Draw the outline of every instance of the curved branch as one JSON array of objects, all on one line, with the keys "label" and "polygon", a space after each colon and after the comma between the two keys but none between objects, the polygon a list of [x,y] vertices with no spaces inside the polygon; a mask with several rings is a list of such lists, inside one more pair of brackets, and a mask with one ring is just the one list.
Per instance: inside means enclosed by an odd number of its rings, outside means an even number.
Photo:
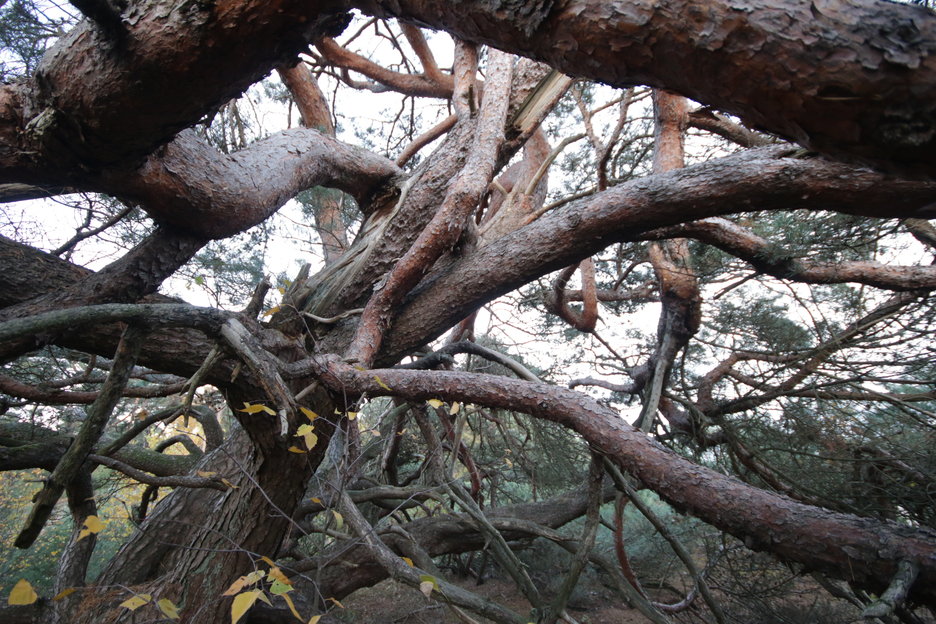
[{"label": "curved branch", "polygon": [[790,158],[788,148],[772,147],[753,150],[651,177],[634,180],[551,211],[520,229],[462,255],[437,274],[429,276],[404,307],[387,337],[385,352],[388,360],[441,334],[479,306],[542,275],[587,258],[612,243],[635,240],[648,230],[696,219],[752,210],[814,209],[882,217],[907,217],[933,215],[936,210],[936,183],[904,180],[819,159]]},{"label": "curved branch", "polygon": [[741,483],[718,472],[694,464],[656,444],[621,420],[617,412],[573,390],[480,374],[389,369],[359,371],[333,358],[300,363],[317,370],[323,382],[337,391],[400,396],[413,401],[439,397],[524,412],[561,424],[577,432],[595,449],[677,507],[745,541],[749,548],[769,551],[782,559],[795,561],[879,592],[888,586],[900,560],[910,560],[920,564],[920,580],[911,590],[911,598],[936,605],[936,533],[926,528],[910,528],[833,512],[803,504]]},{"label": "curved branch", "polygon": [[[295,128],[271,136],[230,155],[222,154],[191,131],[184,132],[132,174],[114,174],[99,189],[139,200],[153,218],[207,238],[224,238],[245,230],[263,221],[299,192],[317,186],[328,186],[346,191],[363,204],[401,171],[392,161],[366,150],[349,145],[311,128]],[[272,160],[278,166],[269,167]]]},{"label": "curved branch", "polygon": [[406,95],[447,99],[451,97],[454,85],[453,77],[442,73],[429,70],[424,74],[406,74],[392,71],[342,47],[331,38],[326,37],[316,41],[316,47],[328,63],[334,66],[355,71],[393,90]]},{"label": "curved branch", "polygon": [[760,237],[749,230],[726,219],[714,217],[648,232],[641,238],[653,240],[676,236],[692,238],[712,245],[747,262],[759,271],[778,278],[801,282],[821,284],[849,282],[859,283],[890,290],[910,290],[936,287],[936,266],[887,265],[872,261],[817,262],[804,258],[799,258],[779,246]]}]

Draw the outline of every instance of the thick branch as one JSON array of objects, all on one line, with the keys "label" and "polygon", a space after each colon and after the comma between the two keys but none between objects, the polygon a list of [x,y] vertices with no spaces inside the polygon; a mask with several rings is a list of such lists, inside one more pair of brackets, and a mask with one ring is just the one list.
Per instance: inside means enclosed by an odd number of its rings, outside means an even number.
[{"label": "thick branch", "polygon": [[613,243],[635,240],[648,230],[689,220],[752,210],[823,209],[868,216],[891,217],[929,215],[936,209],[936,184],[903,180],[818,159],[789,158],[785,148],[762,148],[647,178],[635,180],[551,211],[530,224],[462,256],[414,290],[412,299],[397,318],[385,349],[387,354],[398,354],[425,343],[428,338],[439,335],[481,305],[546,273],[569,265],[591,255]]},{"label": "thick branch", "polygon": [[888,586],[900,561],[907,560],[920,564],[920,580],[911,591],[910,598],[936,605],[936,536],[928,529],[914,529],[833,512],[792,501],[781,496],[748,486],[717,472],[691,463],[658,445],[621,420],[618,413],[581,394],[561,388],[481,374],[395,370],[359,371],[336,360],[320,361],[316,365],[327,385],[345,392],[401,396],[414,401],[437,397],[520,411],[564,425],[580,433],[591,446],[674,505],[743,540],[751,548],[769,551],[782,559],[795,561],[879,592]]},{"label": "thick branch", "polygon": [[338,188],[352,194],[362,204],[400,171],[391,161],[365,150],[348,145],[314,129],[298,128],[279,133],[230,155],[222,154],[192,132],[185,132],[130,176],[119,174],[105,182],[106,189],[140,200],[154,219],[209,238],[225,238],[260,223],[300,191],[322,185]]},{"label": "thick branch", "polygon": [[745,3],[742,10],[730,2],[701,0],[580,0],[523,4],[521,8],[495,11],[487,0],[452,3],[444,0],[358,0],[354,3],[367,13],[411,18],[461,37],[541,60],[568,74],[595,79],[621,88],[641,84],[671,90],[740,117],[751,127],[765,129],[818,150],[865,161],[934,174],[936,165],[936,17],[927,8],[866,0],[826,0],[818,3],[759,0]]}]

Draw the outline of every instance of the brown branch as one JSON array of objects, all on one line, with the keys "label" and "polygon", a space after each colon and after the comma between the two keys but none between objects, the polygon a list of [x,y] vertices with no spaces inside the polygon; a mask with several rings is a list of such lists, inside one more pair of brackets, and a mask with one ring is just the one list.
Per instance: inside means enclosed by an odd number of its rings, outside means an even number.
[{"label": "brown branch", "polygon": [[210,488],[224,492],[231,489],[218,479],[184,475],[159,477],[152,475],[111,457],[92,454],[88,458],[97,463],[117,471],[141,483],[158,487]]},{"label": "brown branch", "polygon": [[624,493],[619,491],[615,499],[614,520],[615,521],[613,534],[615,554],[617,558],[621,571],[628,583],[638,592],[646,598],[646,595],[631,567],[624,542],[623,532],[624,520],[624,511],[629,499]]},{"label": "brown branch", "polygon": [[[557,315],[577,330],[588,333],[594,330],[598,319],[598,300],[595,279],[595,271],[594,262],[590,257],[577,264],[566,268],[560,274],[554,281],[552,291],[546,296],[546,309]],[[569,279],[576,269],[581,270],[583,287],[580,292],[583,303],[583,307],[581,312],[571,309],[566,302],[565,287]]]},{"label": "brown branch", "polygon": [[797,208],[837,211],[868,216],[913,216],[931,212],[936,204],[936,186],[928,182],[912,182],[818,159],[788,158],[786,147],[757,149],[648,178],[631,181],[551,211],[521,229],[505,235],[454,260],[441,273],[433,276],[397,318],[386,348],[387,355],[399,354],[425,343],[428,337],[439,335],[484,303],[540,276],[588,257],[614,242],[632,241],[645,231],[680,222],[750,210],[783,210]]},{"label": "brown branch", "polygon": [[454,83],[451,98],[453,108],[458,119],[465,120],[472,116],[476,110],[480,95],[477,91],[478,47],[468,42],[456,39],[455,44],[453,72]]},{"label": "brown branch", "polygon": [[128,381],[138,353],[146,336],[146,331],[131,325],[124,333],[114,358],[114,365],[97,399],[92,405],[73,443],[61,458],[44,486],[34,499],[34,505],[24,527],[19,533],[14,543],[17,548],[29,548],[43,528],[62,493],[79,473],[93,447],[99,439]]},{"label": "brown branch", "polygon": [[411,24],[404,22],[400,22],[400,28],[413,50],[416,54],[423,68],[425,75],[431,79],[438,82],[443,82],[449,78],[442,73],[438,66],[434,56],[421,30],[417,27]]},{"label": "brown branch", "polygon": [[709,108],[701,108],[688,113],[688,126],[714,133],[745,148],[760,147],[769,145],[775,141],[769,137],[752,131],[741,125],[733,122],[725,116],[716,112]]},{"label": "brown branch", "polygon": [[[453,5],[447,1],[403,0],[392,3],[363,0],[356,3],[366,12],[399,17],[444,30],[460,38],[492,46],[543,61],[569,75],[584,77],[622,88],[640,84],[670,90],[739,117],[748,126],[767,130],[827,153],[900,168],[933,173],[936,133],[932,132],[936,104],[936,60],[929,51],[936,36],[936,18],[924,7],[835,2],[818,9],[808,4],[793,5],[783,0],[755,0],[740,17],[730,3],[693,0],[672,0],[663,5],[648,1],[575,0],[561,5],[542,4],[525,11],[508,10],[494,11],[486,0],[469,0]],[[913,32],[912,39],[881,36],[881,32],[898,32],[903,27]],[[697,15],[698,20],[673,19],[673,15]],[[774,18],[782,14],[785,26],[779,30]],[[687,59],[686,63],[672,63],[673,58]],[[758,45],[738,44],[740,38]],[[649,53],[665,49],[667,54]]]},{"label": "brown branch", "polygon": [[849,282],[860,283],[888,290],[910,290],[936,287],[936,266],[887,265],[872,261],[817,262],[806,258],[800,258],[776,244],[761,238],[749,230],[726,219],[714,217],[648,232],[643,239],[658,239],[676,236],[692,238],[714,246],[749,263],[760,272],[780,278],[798,282],[824,284]]},{"label": "brown branch", "polygon": [[490,73],[473,145],[464,168],[449,188],[440,208],[407,252],[395,265],[384,282],[368,301],[352,343],[348,348],[348,357],[370,364],[380,347],[385,329],[389,322],[391,309],[414,287],[437,259],[457,244],[493,174],[497,149],[503,140],[503,132],[510,92],[512,58],[503,54],[492,51]]},{"label": "brown branch", "polygon": [[572,390],[481,374],[385,369],[362,372],[335,359],[321,359],[294,365],[297,370],[312,366],[326,385],[347,392],[402,396],[415,402],[440,397],[529,413],[571,428],[623,470],[635,476],[670,503],[743,540],[751,548],[767,550],[783,559],[795,561],[879,592],[889,584],[899,561],[906,559],[920,563],[920,580],[911,590],[911,598],[936,605],[936,537],[927,529],[902,527],[812,507],[741,483],[724,475],[692,463],[668,451],[620,420],[618,413]]},{"label": "brown branch", "polygon": [[435,74],[428,72],[424,74],[405,74],[392,71],[342,47],[329,37],[316,41],[316,47],[328,63],[341,68],[352,70],[363,75],[392,90],[408,95],[420,97],[431,97],[447,99],[452,96],[454,82],[452,77],[441,73]]},{"label": "brown branch", "polygon": [[[78,404],[86,404],[94,402],[100,394],[98,391],[70,391],[46,388],[39,386],[27,384],[8,376],[0,374],[0,392],[14,397],[23,398],[33,402],[51,405]],[[130,386],[124,389],[122,396],[130,398],[151,398],[168,396],[182,391],[184,383],[163,385],[156,384],[141,386]]]},{"label": "brown branch", "polygon": [[440,137],[453,128],[458,119],[457,115],[452,114],[422,134],[417,137],[403,149],[394,162],[398,167],[402,167],[420,150],[428,144]]},{"label": "brown branch", "polygon": [[[361,540],[371,556],[396,580],[416,588],[420,587],[422,571],[408,565],[383,542],[345,491],[340,496],[340,504],[339,508],[348,524]],[[466,608],[499,622],[510,624],[524,624],[527,620],[499,605],[449,583],[440,578],[434,578],[439,592],[444,601]]]},{"label": "brown branch", "polygon": [[[348,192],[362,204],[400,172],[391,161],[366,150],[348,145],[312,129],[295,127],[259,141],[230,155],[222,154],[192,132],[183,132],[158,155],[150,158],[133,174],[116,176],[102,189],[137,199],[155,219],[207,238],[224,238],[245,230],[263,221],[299,192],[317,186],[328,186]],[[277,162],[276,168],[268,166],[272,159]]]}]

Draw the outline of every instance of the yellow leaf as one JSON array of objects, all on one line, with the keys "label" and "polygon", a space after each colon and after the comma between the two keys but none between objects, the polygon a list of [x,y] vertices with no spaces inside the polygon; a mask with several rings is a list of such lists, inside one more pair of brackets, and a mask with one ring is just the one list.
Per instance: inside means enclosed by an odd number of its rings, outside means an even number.
[{"label": "yellow leaf", "polygon": [[438,408],[445,404],[444,403],[444,402],[438,399],[429,399],[427,402],[430,406],[434,408]]},{"label": "yellow leaf", "polygon": [[310,421],[313,421],[320,416],[315,412],[305,407],[299,407],[300,411],[309,418]]},{"label": "yellow leaf", "polygon": [[336,521],[336,528],[340,530],[342,528],[343,524],[343,516],[337,511],[332,509],[332,513]]},{"label": "yellow leaf", "polygon": [[272,568],[277,568],[276,564],[273,560],[266,556],[262,556],[261,555],[260,560],[268,565]]},{"label": "yellow leaf", "polygon": [[179,618],[178,608],[170,599],[162,598],[157,603],[158,608],[170,619],[174,620]]},{"label": "yellow leaf", "polygon": [[348,413],[347,411],[347,416],[350,421],[355,421],[358,415],[358,412],[349,411]]},{"label": "yellow leaf", "polygon": [[289,446],[288,451],[299,454],[303,454],[309,452],[307,451],[295,446]]},{"label": "yellow leaf", "polygon": [[458,402],[453,402],[449,411],[450,415],[456,415],[459,411],[461,406]]},{"label": "yellow leaf", "polygon": [[246,586],[254,584],[262,579],[266,573],[261,570],[255,570],[255,571],[240,577],[232,583],[232,584],[221,596],[227,596],[237,594]]},{"label": "yellow leaf", "polygon": [[227,479],[222,477],[221,482],[227,486],[232,489],[239,489],[239,486],[236,485],[231,482]]},{"label": "yellow leaf", "polygon": [[59,601],[77,591],[77,589],[73,587],[69,587],[64,589],[53,597],[51,601]]},{"label": "yellow leaf", "polygon": [[405,557],[401,557],[404,562],[409,566],[411,567],[415,567],[414,563],[412,559],[404,556]]},{"label": "yellow leaf", "polygon": [[236,624],[253,605],[262,593],[261,590],[253,590],[241,593],[235,596],[231,608],[231,624]]},{"label": "yellow leaf", "polygon": [[273,581],[278,581],[284,584],[288,585],[292,585],[292,581],[283,573],[279,567],[273,565],[267,573],[267,579]]},{"label": "yellow leaf", "polygon": [[210,478],[218,474],[216,473],[218,472],[210,471],[197,471],[196,474],[201,477],[206,478]]},{"label": "yellow leaf", "polygon": [[33,604],[39,597],[29,582],[24,579],[20,579],[13,588],[8,598],[8,605],[26,605]]},{"label": "yellow leaf", "polygon": [[79,533],[78,541],[92,534],[97,534],[104,528],[104,524],[97,516],[91,515],[86,518],[84,522],[84,528]]},{"label": "yellow leaf", "polygon": [[244,408],[237,411],[244,412],[248,414],[256,414],[262,412],[266,413],[270,415],[276,415],[276,412],[272,409],[262,404],[252,404],[245,402],[244,404]]},{"label": "yellow leaf", "polygon": [[392,391],[392,389],[380,379],[380,377],[376,375],[374,375],[374,379],[380,387],[388,391]]},{"label": "yellow leaf", "polygon": [[332,602],[337,606],[340,608],[345,608],[343,604],[337,599],[332,597],[327,599]]},{"label": "yellow leaf", "polygon": [[314,448],[317,442],[317,435],[313,433],[314,426],[309,424],[305,424],[298,427],[295,437],[303,437],[305,441],[307,448],[310,449]]},{"label": "yellow leaf", "polygon": [[258,597],[258,599],[262,601],[271,606],[272,606],[272,604],[270,600],[265,593],[261,591]]},{"label": "yellow leaf", "polygon": [[314,497],[310,499],[311,501],[312,502],[318,504],[322,504],[322,500],[318,497]]},{"label": "yellow leaf", "polygon": [[126,608],[133,611],[142,606],[147,604],[151,601],[152,597],[150,594],[139,594],[131,597],[120,604],[119,606]]},{"label": "yellow leaf", "polygon": [[318,624],[319,620],[321,619],[322,615],[315,615],[310,618],[307,624]]},{"label": "yellow leaf", "polygon": [[273,315],[274,314],[280,310],[280,306],[275,306],[267,310],[263,315],[264,317]]},{"label": "yellow leaf", "polygon": [[289,596],[285,593],[282,594],[279,594],[286,602],[291,612],[295,617],[295,618],[301,622],[304,620],[299,614],[293,602]]},{"label": "yellow leaf", "polygon": [[512,468],[513,464],[511,460],[510,459],[505,457],[504,460],[507,466]]}]

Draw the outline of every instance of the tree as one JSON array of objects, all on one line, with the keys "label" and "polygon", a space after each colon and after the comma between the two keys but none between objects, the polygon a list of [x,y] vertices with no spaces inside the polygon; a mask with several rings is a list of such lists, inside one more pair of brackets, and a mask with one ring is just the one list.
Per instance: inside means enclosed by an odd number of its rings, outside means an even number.
[{"label": "tree", "polygon": [[[932,255],[936,149],[936,19],[926,7],[875,2],[607,2],[368,1],[191,3],[74,1],[83,16],[29,71],[0,88],[0,189],[8,201],[81,191],[120,198],[100,230],[145,211],[154,226],[131,250],[96,272],[10,239],[3,239],[0,333],[7,412],[0,424],[0,468],[49,471],[15,543],[30,547],[65,494],[74,527],[53,583],[62,598],[9,611],[25,621],[118,622],[147,607],[190,622],[224,621],[269,593],[275,602],[251,610],[253,621],[287,621],[295,609],[305,617],[387,575],[501,623],[530,620],[444,581],[432,557],[490,547],[546,623],[562,616],[569,591],[545,598],[524,573],[507,543],[525,536],[555,537],[556,528],[584,516],[566,591],[589,558],[608,481],[637,506],[637,489],[651,489],[672,506],[798,568],[848,583],[827,585],[885,619],[936,605],[936,545],[932,509],[933,407],[930,331],[936,271],[927,257],[914,264],[881,261],[912,237]],[[323,242],[324,268],[299,272],[261,320],[270,285],[262,282],[241,312],[194,306],[157,294],[160,285],[209,244],[248,232],[300,193]],[[518,288],[598,350],[592,363],[627,373],[627,384],[592,378],[573,381],[640,399],[636,428],[608,403],[548,382],[472,335],[475,312]],[[353,87],[443,100],[453,112],[421,136],[416,113],[399,123],[397,159],[340,140],[319,82],[329,75]],[[544,500],[494,501],[504,468],[477,465],[514,446],[529,461],[529,439],[587,448],[569,453],[586,485]],[[92,471],[100,464],[149,486],[138,506],[139,527],[90,585],[85,579],[98,525]],[[304,124],[249,143],[231,101],[275,68]],[[597,330],[597,319],[649,300],[659,301],[659,326],[643,350],[621,355]],[[589,147],[577,153],[577,180],[594,188],[548,189],[547,165],[576,138],[549,136],[543,124],[553,109],[581,118]],[[389,68],[338,42],[355,9],[400,50],[401,62]],[[204,442],[172,457],[132,441],[158,422],[197,419]],[[683,138],[691,125],[748,148],[685,167]],[[641,156],[642,139],[627,111],[647,94],[633,85],[653,87],[652,166]],[[615,86],[618,117],[603,133],[593,86],[564,76]],[[452,69],[441,69],[421,27],[445,31],[455,38]],[[357,537],[307,553],[310,527]],[[376,533],[374,504],[425,512],[382,520],[396,529]],[[665,621],[633,579],[621,588],[653,621]],[[162,401],[132,423],[122,420],[127,397]],[[207,385],[217,389],[237,423],[223,429],[212,408]],[[497,362],[499,374],[476,373],[452,356],[465,353]],[[686,561],[714,619],[726,621],[695,563]],[[77,423],[66,423],[59,412],[25,407],[88,404]],[[490,450],[464,435],[495,426]],[[787,293],[773,302],[760,290],[780,284]],[[559,278],[542,290],[538,280],[556,270]],[[172,491],[148,511],[158,488]],[[424,349],[454,327],[446,344]],[[624,552],[615,573],[629,573]],[[582,288],[567,288],[578,271]]]}]

